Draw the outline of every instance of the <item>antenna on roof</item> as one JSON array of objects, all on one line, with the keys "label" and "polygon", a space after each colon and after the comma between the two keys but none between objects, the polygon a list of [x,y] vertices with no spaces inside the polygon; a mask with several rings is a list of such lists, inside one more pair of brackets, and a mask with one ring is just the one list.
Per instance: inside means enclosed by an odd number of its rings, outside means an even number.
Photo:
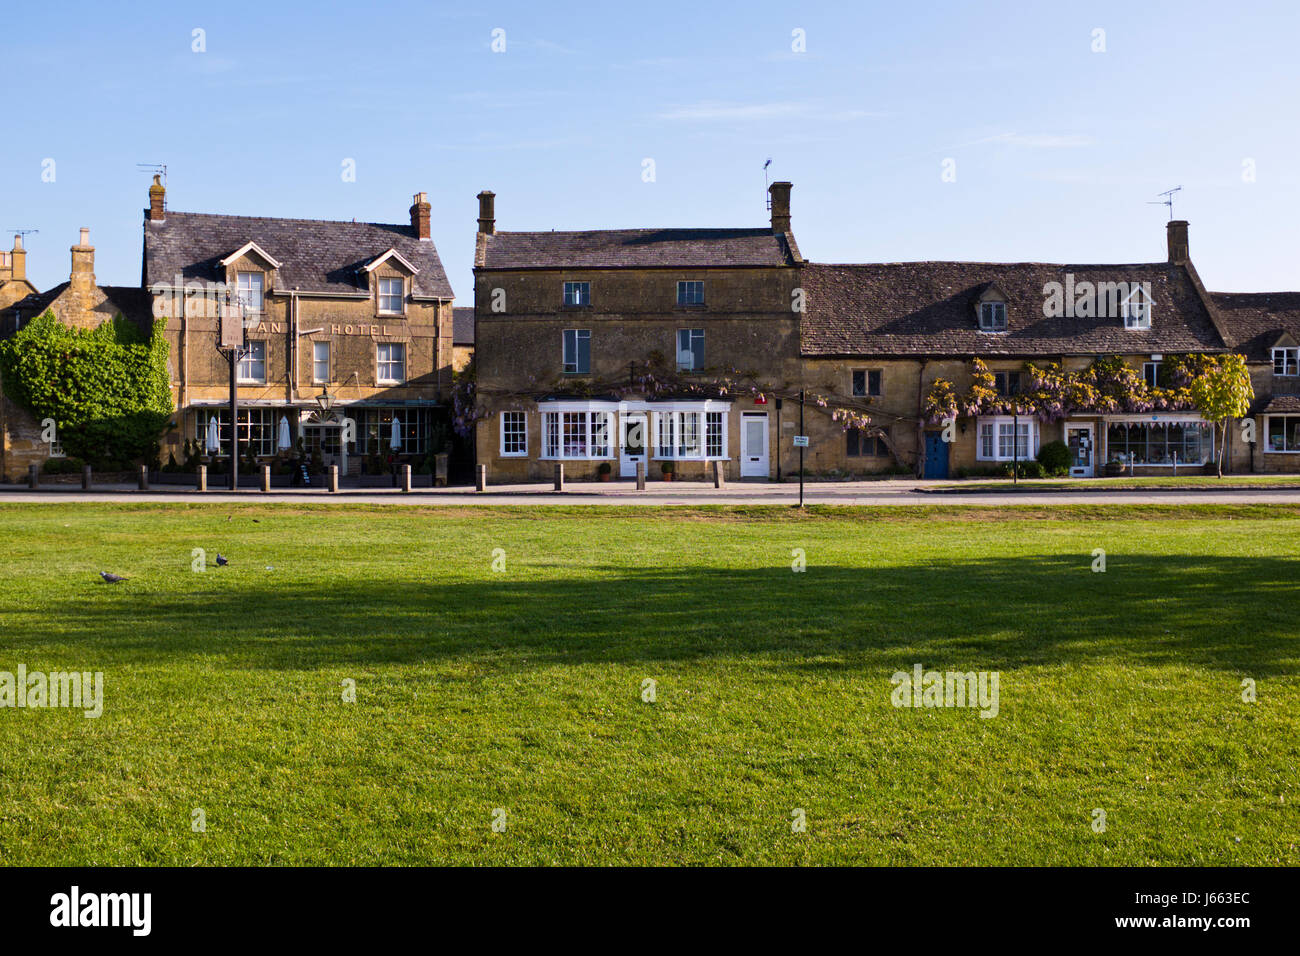
[{"label": "antenna on roof", "polygon": [[1169,217],[1172,222],[1173,218],[1173,209],[1175,194],[1184,187],[1178,186],[1159,194],[1163,198],[1157,201],[1148,201],[1148,204],[1153,204],[1166,205],[1169,210]]},{"label": "antenna on roof", "polygon": [[767,211],[771,211],[771,199],[768,191],[769,183],[768,169],[772,163],[772,158],[768,157],[763,166],[765,183],[765,203]]},{"label": "antenna on roof", "polygon": [[167,185],[167,164],[137,163],[136,168],[152,174],[157,174],[162,176],[164,186]]},{"label": "antenna on roof", "polygon": [[24,238],[28,235],[40,233],[38,229],[11,229],[7,231]]}]

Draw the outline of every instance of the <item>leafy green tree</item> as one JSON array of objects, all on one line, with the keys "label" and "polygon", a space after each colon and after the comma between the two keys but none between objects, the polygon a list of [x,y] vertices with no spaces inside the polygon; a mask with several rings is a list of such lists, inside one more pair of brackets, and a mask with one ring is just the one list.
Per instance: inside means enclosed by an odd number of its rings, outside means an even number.
[{"label": "leafy green tree", "polygon": [[1189,387],[1192,399],[1203,418],[1216,426],[1219,437],[1217,468],[1218,476],[1222,477],[1223,461],[1227,432],[1231,419],[1242,417],[1248,413],[1254,394],[1247,365],[1243,357],[1235,353],[1211,358],[1191,381]]},{"label": "leafy green tree", "polygon": [[67,453],[97,465],[148,458],[159,435],[174,411],[167,366],[169,348],[164,334],[165,320],[157,320],[147,335],[121,316],[94,329],[77,329],[61,324],[49,310],[0,343],[0,378],[9,397],[39,420],[50,418],[56,423],[58,438]]}]

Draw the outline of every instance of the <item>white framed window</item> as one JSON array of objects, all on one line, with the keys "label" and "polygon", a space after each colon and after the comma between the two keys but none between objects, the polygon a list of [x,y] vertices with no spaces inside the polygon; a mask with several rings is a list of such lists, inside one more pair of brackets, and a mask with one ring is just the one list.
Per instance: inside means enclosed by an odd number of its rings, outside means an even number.
[{"label": "white framed window", "polygon": [[543,458],[560,460],[569,459],[602,459],[611,457],[611,440],[613,432],[613,412],[594,411],[543,411]]},{"label": "white framed window", "polygon": [[403,314],[405,299],[405,279],[398,277],[381,277],[378,281],[378,311],[383,314]]},{"label": "white framed window", "polygon": [[695,306],[704,304],[704,282],[699,280],[677,281],[677,306]]},{"label": "white framed window", "polygon": [[563,333],[562,362],[564,374],[590,374],[590,353],[591,331],[586,329],[565,329]]},{"label": "white framed window", "polygon": [[1160,373],[1162,363],[1157,361],[1143,362],[1143,377],[1146,385],[1151,388],[1159,387]]},{"label": "white framed window", "polygon": [[249,313],[259,314],[263,313],[264,299],[264,277],[262,273],[241,272],[237,276],[237,295],[240,302]]},{"label": "white framed window", "polygon": [[591,305],[591,299],[590,282],[584,281],[564,281],[563,286],[563,306],[568,307],[586,307]]},{"label": "white framed window", "polygon": [[1024,418],[1018,420],[1008,417],[987,417],[978,419],[977,446],[977,460],[997,461],[1028,460],[1036,457],[1038,450],[1039,434],[1036,420]]},{"label": "white framed window", "polygon": [[1265,429],[1267,437],[1266,451],[1276,453],[1300,453],[1300,415],[1285,416],[1281,415],[1268,415],[1266,419]]},{"label": "white framed window", "polygon": [[312,382],[324,385],[330,381],[330,342],[317,341],[312,343]]},{"label": "white framed window", "polygon": [[501,415],[501,448],[500,453],[502,457],[518,457],[527,455],[527,442],[526,413],[521,411],[503,411]]},{"label": "white framed window", "polygon": [[405,381],[406,376],[405,363],[405,343],[377,343],[377,382],[381,384],[399,384]]},{"label": "white framed window", "polygon": [[682,411],[654,412],[656,445],[653,454],[656,459],[687,460],[703,460],[726,457],[725,417],[722,412],[686,410]]},{"label": "white framed window", "polygon": [[698,371],[704,369],[704,342],[705,334],[703,329],[678,329],[677,334],[677,367],[679,371]]},{"label": "white framed window", "polygon": [[1152,303],[1149,297],[1139,284],[1123,302],[1121,311],[1125,328],[1131,330],[1150,330],[1152,323]]},{"label": "white framed window", "polygon": [[239,361],[237,377],[239,382],[254,384],[264,384],[266,380],[266,341],[250,341],[246,350],[242,353]]},{"label": "white framed window", "polygon": [[980,303],[979,324],[980,331],[997,333],[1007,331],[1007,315],[1006,304],[1002,302],[995,301]]},{"label": "white framed window", "polygon": [[1272,348],[1273,370],[1275,376],[1293,376],[1300,375],[1300,348],[1291,347]]}]

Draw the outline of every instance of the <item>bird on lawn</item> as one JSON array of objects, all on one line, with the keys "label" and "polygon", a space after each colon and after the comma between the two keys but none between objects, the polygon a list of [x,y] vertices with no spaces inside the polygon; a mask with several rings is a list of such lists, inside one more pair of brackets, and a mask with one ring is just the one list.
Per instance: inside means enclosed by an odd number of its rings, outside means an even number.
[{"label": "bird on lawn", "polygon": [[104,582],[110,584],[119,583],[128,579],[126,578],[112,573],[100,571],[100,575]]},{"label": "bird on lawn", "polygon": [[216,556],[216,563],[220,566],[224,566],[228,564],[228,559],[224,557],[219,553]]}]

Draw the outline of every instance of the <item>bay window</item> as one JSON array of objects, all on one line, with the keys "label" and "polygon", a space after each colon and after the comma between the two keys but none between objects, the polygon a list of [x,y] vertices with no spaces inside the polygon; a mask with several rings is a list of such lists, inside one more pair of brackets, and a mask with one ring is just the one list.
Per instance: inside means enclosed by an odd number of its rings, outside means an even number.
[{"label": "bay window", "polygon": [[1163,466],[1203,464],[1213,459],[1214,436],[1212,423],[1198,421],[1110,421],[1107,426],[1107,460],[1129,465]]},{"label": "bay window", "polygon": [[1281,415],[1269,415],[1267,419],[1267,445],[1266,450],[1270,452],[1300,452],[1300,415],[1285,416]]},{"label": "bay window", "polygon": [[655,457],[659,459],[688,460],[700,460],[725,457],[725,420],[724,413],[698,410],[655,412],[656,426],[655,432],[656,438]]},{"label": "bay window", "polygon": [[611,457],[612,411],[543,411],[543,459],[602,459]]}]

